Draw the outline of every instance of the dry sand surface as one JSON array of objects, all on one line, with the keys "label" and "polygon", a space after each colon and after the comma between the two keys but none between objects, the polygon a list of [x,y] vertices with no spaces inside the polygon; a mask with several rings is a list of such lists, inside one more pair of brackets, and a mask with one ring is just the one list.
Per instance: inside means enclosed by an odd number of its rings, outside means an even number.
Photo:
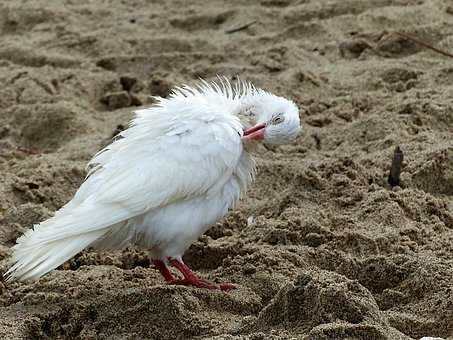
[{"label": "dry sand surface", "polygon": [[[361,0],[163,1],[127,0],[2,1],[0,9],[0,274],[7,270],[9,249],[24,230],[49,216],[71,198],[84,176],[84,165],[99,148],[110,140],[119,125],[126,125],[136,107],[152,104],[151,94],[166,96],[171,86],[221,74],[252,80],[256,85],[293,99],[300,107],[305,130],[293,145],[260,148],[257,153],[259,172],[256,183],[236,211],[215,226],[186,252],[185,260],[205,278],[237,283],[238,289],[228,294],[187,287],[165,285],[143,251],[130,249],[114,253],[98,253],[86,251],[35,283],[0,283],[0,339],[260,339],[418,339],[424,336],[453,338],[453,60],[387,31],[406,31],[446,51],[453,51],[453,2],[438,0]],[[389,188],[387,178],[393,151],[398,144],[405,154],[400,187]],[[256,20],[253,25],[236,33],[225,32]]]}]

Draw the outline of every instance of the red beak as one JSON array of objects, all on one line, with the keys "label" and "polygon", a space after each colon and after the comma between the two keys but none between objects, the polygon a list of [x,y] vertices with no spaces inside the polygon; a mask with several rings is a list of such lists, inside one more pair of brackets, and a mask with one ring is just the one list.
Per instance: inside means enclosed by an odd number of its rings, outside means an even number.
[{"label": "red beak", "polygon": [[263,123],[261,123],[254,126],[244,130],[243,137],[244,139],[249,140],[263,140],[264,138],[264,134],[266,125]]}]

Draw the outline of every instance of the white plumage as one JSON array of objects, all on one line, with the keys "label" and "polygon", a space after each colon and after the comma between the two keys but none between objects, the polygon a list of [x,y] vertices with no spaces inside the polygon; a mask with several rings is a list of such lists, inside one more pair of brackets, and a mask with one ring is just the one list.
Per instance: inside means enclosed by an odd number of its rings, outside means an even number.
[{"label": "white plumage", "polygon": [[[270,143],[282,143],[293,139],[297,134],[300,125],[297,107],[292,102],[254,87],[248,83],[239,83],[234,87],[223,78],[219,84],[203,82],[195,88],[186,86],[176,88],[167,99],[158,97],[156,106],[137,111],[130,127],[119,135],[114,142],[96,154],[87,166],[88,173],[87,177],[72,199],[51,218],[35,226],[18,239],[13,249],[13,265],[7,273],[8,280],[17,279],[23,280],[36,279],[58,266],[88,246],[103,249],[117,249],[132,243],[148,249],[158,268],[169,282],[193,284],[179,265],[184,265],[181,258],[185,250],[203,233],[233,207],[253,179],[255,172],[254,162],[247,150],[258,139]],[[169,262],[176,266],[184,275],[185,280],[177,281],[165,270]],[[250,122],[256,125],[250,128]]]}]

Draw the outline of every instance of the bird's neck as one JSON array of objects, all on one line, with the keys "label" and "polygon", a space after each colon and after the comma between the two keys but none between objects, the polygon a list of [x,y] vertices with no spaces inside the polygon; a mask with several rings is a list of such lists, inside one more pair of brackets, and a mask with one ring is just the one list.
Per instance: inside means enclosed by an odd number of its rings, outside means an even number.
[{"label": "bird's neck", "polygon": [[256,109],[254,105],[249,101],[251,100],[242,100],[238,107],[237,112],[238,113],[236,113],[244,127],[247,128],[256,124],[257,122]]}]

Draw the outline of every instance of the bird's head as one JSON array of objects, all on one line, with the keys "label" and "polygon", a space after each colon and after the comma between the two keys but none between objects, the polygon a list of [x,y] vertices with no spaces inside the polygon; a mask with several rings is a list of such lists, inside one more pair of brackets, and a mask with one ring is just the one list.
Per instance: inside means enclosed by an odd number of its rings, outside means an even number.
[{"label": "bird's head", "polygon": [[247,141],[262,141],[268,144],[284,144],[294,140],[297,136],[301,129],[299,115],[299,111],[295,103],[289,100],[258,89],[254,94],[247,99],[246,110],[246,114],[254,118],[254,125],[244,130],[243,139]]}]

